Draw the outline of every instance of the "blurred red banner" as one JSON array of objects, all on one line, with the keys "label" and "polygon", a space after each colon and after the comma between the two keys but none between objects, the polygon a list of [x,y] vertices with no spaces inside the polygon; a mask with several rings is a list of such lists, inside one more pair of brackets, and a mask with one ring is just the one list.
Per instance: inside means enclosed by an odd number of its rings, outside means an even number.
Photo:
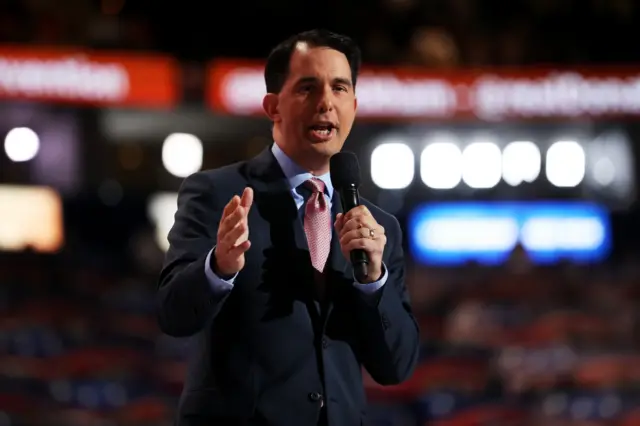
[{"label": "blurred red banner", "polygon": [[[412,69],[368,68],[364,67],[357,83],[359,117],[375,119],[390,119],[431,120],[474,118],[489,121],[517,119],[625,116],[640,116],[640,68],[542,69],[457,70],[443,71]],[[265,91],[262,62],[215,61],[210,64],[208,72],[207,102],[213,110],[236,115],[262,114],[262,101]]]},{"label": "blurred red banner", "polygon": [[176,61],[170,57],[121,53],[88,51],[79,49],[49,49],[18,46],[0,46],[0,98],[73,103],[100,106],[130,106],[154,108],[165,108],[174,106],[179,98],[177,86],[179,67]]}]

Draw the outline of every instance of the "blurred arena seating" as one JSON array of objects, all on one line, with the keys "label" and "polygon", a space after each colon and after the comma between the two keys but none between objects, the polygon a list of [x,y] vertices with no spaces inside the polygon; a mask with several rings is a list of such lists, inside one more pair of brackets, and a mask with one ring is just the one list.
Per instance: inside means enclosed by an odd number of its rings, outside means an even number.
[{"label": "blurred arena seating", "polygon": [[[475,267],[454,271],[429,271],[417,267],[412,270],[410,282],[415,309],[421,325],[423,346],[420,365],[412,378],[401,386],[381,387],[364,375],[371,406],[370,425],[409,426],[428,424],[447,426],[486,425],[500,426],[539,425],[637,425],[640,372],[637,305],[640,294],[637,275],[617,276],[603,269],[566,267],[536,268],[515,271],[505,267],[479,275]],[[44,256],[4,255],[0,263],[2,315],[0,323],[0,375],[0,417],[9,425],[169,425],[180,390],[188,342],[159,334],[153,312],[153,278],[97,266],[81,268],[77,265],[54,263]]]}]

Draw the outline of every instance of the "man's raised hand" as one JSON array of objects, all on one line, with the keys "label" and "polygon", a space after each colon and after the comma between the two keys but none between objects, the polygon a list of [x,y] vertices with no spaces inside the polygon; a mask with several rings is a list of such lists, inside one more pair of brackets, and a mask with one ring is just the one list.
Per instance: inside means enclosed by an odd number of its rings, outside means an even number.
[{"label": "man's raised hand", "polygon": [[245,253],[250,247],[248,221],[248,214],[253,202],[253,190],[250,188],[246,188],[243,192],[242,197],[234,196],[229,203],[225,206],[218,230],[216,247],[214,251],[215,261],[215,271],[218,275],[225,276],[233,276],[239,272],[245,266]]}]

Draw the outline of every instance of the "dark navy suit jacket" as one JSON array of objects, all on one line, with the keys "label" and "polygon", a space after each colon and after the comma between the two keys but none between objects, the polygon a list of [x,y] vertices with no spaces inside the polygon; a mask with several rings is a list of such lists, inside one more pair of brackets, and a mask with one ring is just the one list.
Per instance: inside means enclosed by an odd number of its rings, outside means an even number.
[{"label": "dark navy suit jacket", "polygon": [[[385,229],[388,241],[382,258],[389,274],[385,285],[372,297],[354,288],[352,268],[341,253],[337,236],[333,236],[322,301],[316,297],[316,283],[301,219],[283,173],[271,151],[267,149],[253,159],[217,169],[196,173],[185,180],[180,190],[175,223],[169,234],[170,246],[160,278],[157,294],[157,311],[160,328],[167,334],[179,337],[189,336],[190,344],[187,375],[178,411],[178,426],[208,425],[317,426],[321,411],[329,426],[358,426],[366,423],[366,400],[362,382],[362,366],[380,385],[398,384],[410,376],[417,362],[419,344],[418,327],[412,314],[404,280],[405,273],[401,231],[397,220],[365,199],[361,201]],[[205,261],[214,244],[223,208],[234,195],[241,194],[246,186],[254,189],[254,202],[248,218],[252,245],[246,255],[246,266],[235,279],[233,289],[224,295],[214,294],[205,274]],[[333,215],[342,212],[340,201],[334,193]]]}]

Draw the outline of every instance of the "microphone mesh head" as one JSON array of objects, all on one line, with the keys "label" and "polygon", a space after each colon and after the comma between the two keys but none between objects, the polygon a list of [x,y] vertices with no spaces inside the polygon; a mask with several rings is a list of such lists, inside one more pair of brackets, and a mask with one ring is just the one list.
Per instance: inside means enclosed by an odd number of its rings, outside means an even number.
[{"label": "microphone mesh head", "polygon": [[361,183],[360,176],[360,169],[358,160],[355,154],[351,152],[340,152],[333,155],[330,160],[330,170],[332,185],[338,190],[352,185],[359,187]]}]

